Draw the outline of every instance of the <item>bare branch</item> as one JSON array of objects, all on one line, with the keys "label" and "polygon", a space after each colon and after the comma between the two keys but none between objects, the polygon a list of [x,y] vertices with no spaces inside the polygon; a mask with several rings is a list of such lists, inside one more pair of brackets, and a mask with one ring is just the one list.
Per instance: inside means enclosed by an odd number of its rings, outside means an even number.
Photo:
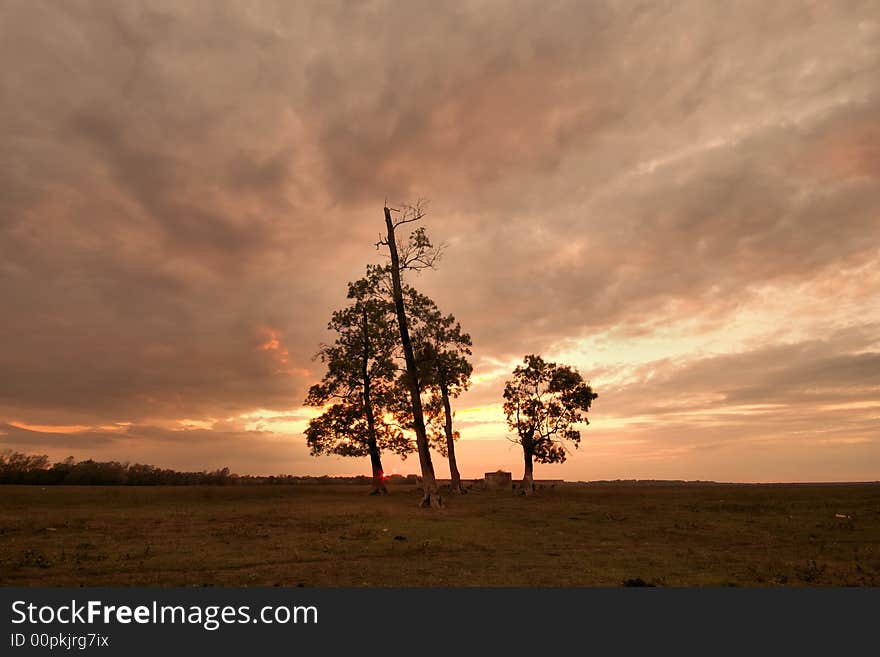
[{"label": "bare branch", "polygon": [[392,224],[396,228],[401,225],[418,221],[424,217],[426,213],[427,200],[418,199],[415,204],[403,206],[403,209],[388,208],[389,210],[400,213],[401,216]]}]

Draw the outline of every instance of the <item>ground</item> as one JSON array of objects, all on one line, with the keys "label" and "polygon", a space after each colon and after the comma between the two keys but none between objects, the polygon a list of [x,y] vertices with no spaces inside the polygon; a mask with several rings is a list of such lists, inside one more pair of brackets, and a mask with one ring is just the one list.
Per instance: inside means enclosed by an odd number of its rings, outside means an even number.
[{"label": "ground", "polygon": [[446,509],[418,509],[420,492],[409,486],[393,487],[389,496],[370,496],[358,486],[96,487],[46,487],[4,486],[0,492],[0,586],[158,585],[163,586],[618,586],[623,585],[708,586],[848,585],[880,586],[880,485],[791,486],[644,486],[612,485],[558,486],[527,498],[510,491],[473,491],[470,495],[450,497]]}]

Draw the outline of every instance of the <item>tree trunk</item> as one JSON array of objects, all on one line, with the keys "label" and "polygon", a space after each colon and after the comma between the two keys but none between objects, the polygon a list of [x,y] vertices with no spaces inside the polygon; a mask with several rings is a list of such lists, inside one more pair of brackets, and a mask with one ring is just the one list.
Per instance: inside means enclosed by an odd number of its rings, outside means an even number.
[{"label": "tree trunk", "polygon": [[372,489],[371,494],[387,494],[388,492],[385,482],[384,472],[382,466],[380,453],[376,446],[375,441],[371,439],[369,448],[372,470]]},{"label": "tree trunk", "polygon": [[364,342],[362,365],[362,374],[364,410],[368,427],[368,447],[372,469],[372,489],[371,494],[387,494],[380,454],[376,434],[374,412],[373,412],[369,371],[370,344],[369,337],[367,311],[364,306],[362,317],[362,331]]},{"label": "tree trunk", "polygon": [[421,507],[441,507],[442,503],[437,484],[431,458],[421,401],[420,390],[412,344],[410,340],[401,284],[399,258],[396,246],[394,228],[389,208],[385,207],[384,212],[387,231],[387,239],[392,265],[391,269],[394,299],[398,323],[407,371],[406,381],[410,395],[413,414],[413,421],[422,475],[423,494]]},{"label": "tree trunk", "polygon": [[455,444],[452,426],[452,415],[448,392],[445,383],[441,383],[440,388],[444,407],[445,419],[445,433],[447,449],[451,480],[451,492],[460,494],[464,492],[461,486],[460,474],[457,465],[455,453]]},{"label": "tree trunk", "polygon": [[522,483],[523,495],[529,495],[533,494],[535,490],[533,476],[533,454],[532,435],[523,436],[522,442],[524,461],[524,473]]}]

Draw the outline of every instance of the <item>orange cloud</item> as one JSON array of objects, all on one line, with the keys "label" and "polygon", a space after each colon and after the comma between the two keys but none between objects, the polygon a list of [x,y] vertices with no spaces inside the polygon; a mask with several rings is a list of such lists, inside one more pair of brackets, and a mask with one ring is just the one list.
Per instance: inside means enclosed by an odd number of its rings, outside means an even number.
[{"label": "orange cloud", "polygon": [[262,326],[258,329],[265,339],[257,348],[260,351],[268,352],[274,361],[280,365],[274,370],[275,374],[281,374],[294,375],[304,377],[309,377],[312,373],[306,368],[291,366],[289,362],[290,357],[288,348],[281,343],[279,331],[267,326]]},{"label": "orange cloud", "polygon": [[281,344],[278,331],[269,327],[260,327],[260,331],[267,339],[257,348],[262,351],[272,352],[273,358],[278,362],[282,364],[287,364],[289,357],[288,349]]},{"label": "orange cloud", "polygon": [[13,422],[8,424],[21,429],[43,433],[64,434],[79,433],[91,430],[93,427],[85,425],[45,425],[27,424],[23,422]]}]

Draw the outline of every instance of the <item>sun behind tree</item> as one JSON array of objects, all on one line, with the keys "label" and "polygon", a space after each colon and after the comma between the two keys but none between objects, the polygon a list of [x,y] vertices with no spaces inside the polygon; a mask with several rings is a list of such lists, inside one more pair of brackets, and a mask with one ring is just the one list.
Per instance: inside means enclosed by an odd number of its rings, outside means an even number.
[{"label": "sun behind tree", "polygon": [[397,338],[393,307],[380,291],[382,271],[372,267],[365,278],[349,284],[348,298],[354,300],[349,306],[334,313],[327,327],[338,334],[334,343],[322,347],[317,356],[328,366],[322,382],[311,387],[305,403],[311,406],[326,407],[322,415],[310,421],[305,433],[312,455],[335,454],[343,456],[369,456],[371,460],[374,493],[387,493],[381,459],[382,450],[390,450],[404,457],[416,447],[399,428],[385,420],[394,394],[394,385],[397,369],[395,361]]}]

